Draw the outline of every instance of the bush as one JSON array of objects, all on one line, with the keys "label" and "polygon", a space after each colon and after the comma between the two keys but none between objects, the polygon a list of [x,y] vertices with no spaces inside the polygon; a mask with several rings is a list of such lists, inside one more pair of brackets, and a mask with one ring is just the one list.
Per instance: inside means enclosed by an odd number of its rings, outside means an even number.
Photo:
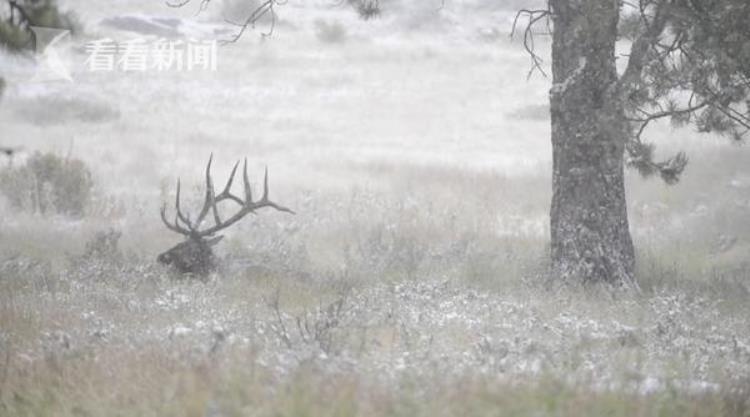
[{"label": "bush", "polygon": [[132,259],[126,259],[119,247],[119,240],[122,235],[120,231],[115,229],[97,231],[85,244],[84,252],[79,255],[71,255],[69,259],[71,267],[71,271],[78,279],[109,279],[120,276],[125,270],[129,260],[134,264],[139,264]]},{"label": "bush", "polygon": [[32,33],[28,30],[17,25],[6,21],[0,21],[0,46],[4,47],[10,50],[19,51],[25,49],[33,49],[32,37]]},{"label": "bush", "polygon": [[31,26],[69,30],[75,33],[78,26],[75,16],[69,12],[61,12],[58,8],[55,0],[21,0],[16,3],[23,11],[24,17],[20,16],[19,12],[14,9],[14,19],[0,14],[0,45],[10,50],[18,51],[35,49],[33,35],[29,28]]},{"label": "bush", "polygon": [[0,191],[14,208],[33,213],[45,214],[52,212],[74,217],[79,217],[83,215],[91,200],[92,195],[93,183],[91,172],[84,162],[74,159],[62,158],[54,154],[36,152],[27,160],[25,165],[15,168],[10,167],[0,171]]},{"label": "bush", "polygon": [[323,20],[317,20],[315,23],[315,32],[318,40],[324,43],[342,43],[346,41],[347,37],[347,33],[345,28],[340,23],[335,21],[330,23]]},{"label": "bush", "polygon": [[122,254],[119,248],[119,240],[123,234],[119,230],[113,229],[96,232],[92,238],[86,243],[83,258],[88,259],[107,260],[113,262],[119,262],[122,258]]},{"label": "bush", "polygon": [[360,18],[364,20],[368,20],[379,17],[381,15],[382,11],[380,7],[380,0],[348,0],[350,5],[356,10]]}]

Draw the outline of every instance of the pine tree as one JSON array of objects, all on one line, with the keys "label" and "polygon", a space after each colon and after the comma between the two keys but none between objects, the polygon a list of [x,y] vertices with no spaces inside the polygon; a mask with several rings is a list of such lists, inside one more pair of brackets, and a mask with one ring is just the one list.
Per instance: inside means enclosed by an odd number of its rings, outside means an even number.
[{"label": "pine tree", "polygon": [[[647,176],[658,174],[668,183],[676,183],[687,164],[687,158],[682,152],[665,161],[654,161],[653,145],[646,140],[647,127],[656,120],[668,118],[676,125],[693,124],[700,132],[716,132],[741,141],[750,128],[749,93],[750,77],[750,4],[744,0],[642,0],[635,2],[608,0],[550,0],[545,9],[520,11],[519,16],[528,15],[529,23],[525,30],[526,42],[534,66],[540,68],[540,59],[533,50],[530,38],[537,23],[549,20],[553,38],[552,53],[553,86],[550,92],[553,154],[553,197],[551,209],[551,253],[554,277],[567,281],[610,284],[638,288],[634,277],[635,257],[628,225],[623,169],[626,163]],[[618,74],[615,49],[619,42],[630,42],[630,51],[624,71]]]},{"label": "pine tree", "polygon": [[[746,0],[547,0],[543,9],[520,11],[517,18],[528,17],[528,24],[523,32],[524,44],[532,59],[532,68],[544,72],[541,59],[533,48],[535,29],[548,30],[552,36],[552,86],[550,93],[551,136],[553,148],[553,195],[550,212],[552,276],[563,282],[607,283],[617,287],[638,288],[635,278],[635,253],[629,229],[624,180],[625,165],[636,169],[645,176],[659,175],[667,183],[676,183],[688,162],[683,152],[663,161],[655,161],[653,144],[647,140],[648,126],[659,119],[670,119],[674,125],[692,124],[701,132],[716,132],[740,141],[750,132],[750,2]],[[280,0],[264,0],[242,26],[243,31],[265,15],[275,16],[274,5],[283,4]],[[347,0],[364,19],[379,14],[381,5],[378,0]],[[618,72],[616,46],[628,42],[630,51],[624,71]]]},{"label": "pine tree", "polygon": [[55,0],[6,0],[0,3],[0,46],[13,51],[33,50],[35,45],[33,32],[30,27],[35,26],[48,28],[65,29],[75,32],[78,25],[73,14],[61,12],[58,8]]}]

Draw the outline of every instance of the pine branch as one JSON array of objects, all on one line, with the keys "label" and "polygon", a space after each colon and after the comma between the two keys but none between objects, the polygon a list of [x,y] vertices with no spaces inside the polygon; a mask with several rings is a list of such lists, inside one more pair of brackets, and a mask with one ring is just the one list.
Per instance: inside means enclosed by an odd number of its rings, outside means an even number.
[{"label": "pine branch", "polygon": [[666,27],[668,16],[667,10],[671,4],[671,0],[664,0],[656,6],[656,10],[653,18],[649,21],[646,13],[647,5],[643,0],[639,5],[640,14],[646,29],[632,44],[627,66],[619,81],[619,89],[627,96],[638,84],[642,77],[643,72],[649,52],[659,40]]}]

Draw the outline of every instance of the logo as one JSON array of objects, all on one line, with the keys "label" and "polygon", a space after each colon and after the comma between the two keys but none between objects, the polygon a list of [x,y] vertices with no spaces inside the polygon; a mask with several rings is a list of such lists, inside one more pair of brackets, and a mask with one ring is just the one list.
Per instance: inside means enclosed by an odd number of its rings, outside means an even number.
[{"label": "logo", "polygon": [[67,30],[32,26],[30,27],[36,38],[36,70],[31,82],[38,82],[65,81],[72,82],[73,80],[71,74],[70,66],[64,59],[63,45],[70,39],[70,31]]},{"label": "logo", "polygon": [[202,71],[217,72],[217,42],[213,40],[177,40],[157,39],[149,41],[145,39],[132,39],[120,42],[107,38],[87,42],[82,48],[87,57],[81,62],[74,62],[76,55],[71,48],[71,30],[31,26],[36,42],[35,47],[33,76],[29,79],[26,71],[20,78],[32,83],[59,82],[73,82],[73,64],[77,70],[81,65],[86,72],[143,72],[150,71],[159,72],[174,71],[181,72]]}]

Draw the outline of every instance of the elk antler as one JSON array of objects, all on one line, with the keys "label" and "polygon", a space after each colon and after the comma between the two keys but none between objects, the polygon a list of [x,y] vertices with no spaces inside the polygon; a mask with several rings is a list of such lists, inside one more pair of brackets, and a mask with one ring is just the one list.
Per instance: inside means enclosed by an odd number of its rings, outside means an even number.
[{"label": "elk antler", "polygon": [[[188,215],[184,214],[181,208],[181,184],[179,178],[177,182],[175,205],[175,218],[172,223],[167,220],[167,211],[166,202],[161,208],[161,218],[166,227],[174,232],[195,238],[201,238],[213,235],[237,222],[247,215],[261,208],[268,207],[284,212],[294,214],[293,211],[274,202],[269,199],[268,177],[268,169],[265,170],[263,194],[260,200],[253,202],[251,189],[247,171],[247,158],[244,159],[243,170],[244,200],[233,194],[231,190],[236,172],[240,161],[235,164],[225,187],[221,193],[216,195],[211,174],[211,169],[213,154],[210,155],[206,170],[206,192],[203,206],[194,222]],[[231,201],[239,205],[241,209],[225,221],[221,219],[218,208],[218,203],[226,200]],[[199,229],[210,211],[213,215],[214,225],[203,230]]]}]

